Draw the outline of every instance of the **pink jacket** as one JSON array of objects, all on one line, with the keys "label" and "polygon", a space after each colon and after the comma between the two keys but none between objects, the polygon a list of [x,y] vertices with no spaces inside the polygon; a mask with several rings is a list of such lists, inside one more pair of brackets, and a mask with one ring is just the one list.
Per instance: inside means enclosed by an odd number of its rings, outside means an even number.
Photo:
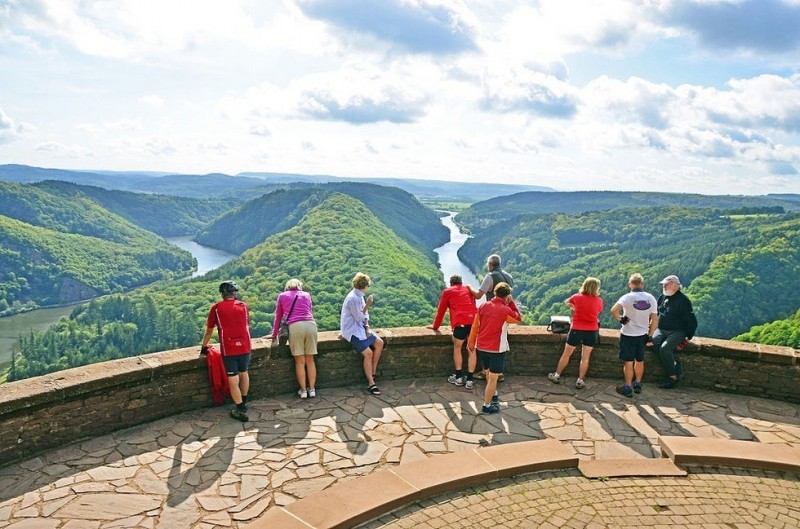
[{"label": "pink jacket", "polygon": [[296,295],[297,300],[287,321],[289,325],[299,321],[315,321],[312,311],[312,300],[309,293],[301,290],[289,290],[281,293],[278,297],[276,303],[275,316],[272,333],[272,338],[277,338],[280,322],[285,315],[289,313]]}]

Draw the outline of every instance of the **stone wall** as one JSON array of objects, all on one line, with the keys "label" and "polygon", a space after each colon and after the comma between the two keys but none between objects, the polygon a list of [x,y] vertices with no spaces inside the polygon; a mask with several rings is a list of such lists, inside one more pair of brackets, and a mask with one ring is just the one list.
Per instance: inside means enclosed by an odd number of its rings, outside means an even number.
[{"label": "stone wall", "polygon": [[[31,456],[43,450],[186,411],[211,406],[205,359],[199,356],[197,346],[101,363],[16,382],[0,385],[0,465]],[[800,352],[788,348],[696,338],[684,355],[686,370],[685,385],[710,390],[725,391],[800,403]],[[438,333],[426,328],[397,328],[380,331],[388,343],[379,371],[383,379],[427,377],[444,377],[452,371],[452,347],[449,333]],[[507,364],[506,375],[544,376],[553,369],[563,349],[565,336],[549,334],[543,327],[518,326],[510,331],[511,352]],[[255,339],[251,378],[251,397],[258,398],[293,392],[296,388],[292,359],[286,347],[271,348],[268,341]],[[352,385],[366,386],[359,356],[333,332],[320,333],[318,365],[318,388]],[[621,367],[616,355],[618,332],[603,330],[601,343],[593,352],[589,377],[621,379]],[[661,379],[662,371],[653,354],[647,353],[645,384]],[[576,376],[578,351],[564,375],[570,381]]]}]

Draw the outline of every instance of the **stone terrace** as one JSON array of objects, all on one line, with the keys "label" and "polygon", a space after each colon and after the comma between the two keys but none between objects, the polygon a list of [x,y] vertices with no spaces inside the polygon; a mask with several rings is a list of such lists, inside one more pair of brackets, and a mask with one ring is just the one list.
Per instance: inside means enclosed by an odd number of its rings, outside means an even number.
[{"label": "stone terrace", "polygon": [[[611,379],[590,379],[585,390],[574,390],[571,377],[554,386],[542,376],[516,376],[500,384],[502,411],[499,415],[480,416],[482,382],[472,392],[448,384],[443,378],[380,380],[383,396],[368,396],[360,385],[318,390],[318,398],[300,401],[293,393],[253,400],[250,407],[251,422],[243,424],[231,419],[223,407],[186,412],[67,446],[0,468],[0,528],[28,529],[107,528],[204,528],[243,527],[271,508],[287,505],[340,481],[353,479],[380,469],[441,454],[490,445],[549,438],[560,440],[583,460],[660,457],[659,435],[732,439],[800,447],[800,405],[688,387],[667,391],[646,384],[643,393],[630,400],[616,394]],[[800,526],[800,490],[796,477],[758,471],[705,469],[691,472],[688,478],[584,479],[578,472],[529,474],[425,501],[367,524],[366,527],[581,527],[631,526],[792,527]]]}]

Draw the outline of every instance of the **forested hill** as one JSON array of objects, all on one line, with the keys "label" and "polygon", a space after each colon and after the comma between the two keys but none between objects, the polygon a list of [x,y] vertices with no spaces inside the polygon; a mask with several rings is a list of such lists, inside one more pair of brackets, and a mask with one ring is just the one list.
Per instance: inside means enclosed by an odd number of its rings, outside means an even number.
[{"label": "forested hill", "polygon": [[24,339],[21,345],[22,357],[17,359],[15,378],[22,378],[87,363],[172,348],[199,344],[210,304],[218,299],[218,283],[224,279],[233,279],[240,285],[242,298],[251,305],[252,335],[261,336],[271,332],[275,300],[290,277],[298,277],[313,297],[315,317],[321,330],[338,329],[341,303],[351,288],[350,280],[358,270],[372,276],[375,305],[370,311],[374,328],[427,324],[431,321],[441,288],[441,274],[433,262],[386,226],[365,204],[347,195],[336,193],[326,197],[313,207],[292,228],[274,235],[229,263],[199,279],[171,284],[157,284],[123,295],[116,295],[94,301],[76,311],[69,320],[63,320],[44,334]]},{"label": "forested hill", "polygon": [[73,302],[98,295],[133,288],[159,279],[189,275],[195,261],[189,253],[168,244],[160,237],[103,208],[85,195],[66,196],[33,186],[0,182],[0,317],[36,307]]},{"label": "forested hill", "polygon": [[800,349],[800,309],[794,314],[787,318],[756,326],[752,328],[747,332],[736,337],[735,340],[740,341],[773,345],[778,345],[792,347],[796,349]]},{"label": "forested hill", "polygon": [[637,192],[594,191],[560,192],[535,192],[531,191],[499,197],[476,203],[457,215],[456,222],[473,232],[495,223],[510,219],[522,214],[575,213],[606,210],[618,208],[653,207],[663,207],[667,206],[713,208],[735,210],[739,213],[751,213],[771,211],[773,213],[800,209],[800,202],[773,196],[741,196],[723,195],[715,196],[692,194]]},{"label": "forested hill", "polygon": [[576,291],[588,275],[602,280],[602,294],[606,308],[601,318],[602,327],[617,327],[608,310],[627,289],[626,283],[630,273],[639,272],[644,275],[648,291],[659,294],[658,280],[670,274],[678,274],[694,304],[700,324],[698,335],[729,338],[749,330],[751,326],[787,317],[800,307],[794,286],[800,283],[800,218],[799,214],[731,216],[715,209],[649,207],[577,214],[524,215],[485,228],[469,239],[460,252],[461,258],[476,270],[481,269],[488,254],[496,252],[503,256],[504,266],[515,278],[515,294],[526,307],[524,314],[526,323],[546,323],[550,315],[570,313],[562,301]]},{"label": "forested hill", "polygon": [[[449,241],[449,231],[441,224],[436,213],[419,203],[413,195],[399,189],[371,184],[344,182],[285,190],[277,190],[249,202],[221,217],[196,237],[197,242],[204,245],[222,249],[231,253],[240,253],[261,243],[271,235],[285,230],[297,224],[309,210],[324,202],[335,192],[349,195],[364,203],[372,213],[397,234],[432,259],[433,249]],[[346,222],[359,224],[360,220],[356,217]],[[380,247],[380,240],[376,239],[376,247]]]},{"label": "forested hill", "polygon": [[30,186],[70,199],[88,198],[102,207],[119,215],[140,227],[165,237],[185,235],[194,235],[220,215],[239,205],[240,201],[229,199],[199,199],[155,194],[139,193],[104,189],[99,187],[79,185],[61,181],[45,181]]}]

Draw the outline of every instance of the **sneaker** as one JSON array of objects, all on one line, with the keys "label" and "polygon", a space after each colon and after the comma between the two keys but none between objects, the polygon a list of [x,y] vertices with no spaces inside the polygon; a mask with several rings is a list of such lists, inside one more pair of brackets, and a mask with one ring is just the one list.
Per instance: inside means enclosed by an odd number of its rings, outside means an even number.
[{"label": "sneaker", "polygon": [[633,391],[631,387],[621,386],[617,386],[616,391],[617,393],[626,397],[631,398],[633,397]]},{"label": "sneaker", "polygon": [[634,393],[639,394],[641,393],[642,389],[642,384],[639,382],[634,381],[633,385],[633,389]]},{"label": "sneaker", "polygon": [[230,412],[230,416],[233,418],[238,420],[242,422],[247,422],[250,420],[249,419],[245,412],[242,411],[236,408],[233,408]]},{"label": "sneaker", "polygon": [[499,413],[499,406],[495,404],[488,405],[490,406],[483,405],[481,410],[481,414],[484,415]]},{"label": "sneaker", "polygon": [[500,382],[504,382],[505,379],[504,374],[500,374],[498,378],[498,383]]},{"label": "sneaker", "polygon": [[315,388],[309,388],[307,392],[308,397],[310,398],[314,398],[316,397],[316,393]]},{"label": "sneaker", "polygon": [[672,389],[678,386],[678,380],[677,380],[670,378],[658,386],[662,389]]},{"label": "sneaker", "polygon": [[475,379],[484,380],[486,379],[485,374],[483,371],[478,371],[474,373],[474,377]]},{"label": "sneaker", "polygon": [[301,389],[299,389],[297,393],[298,395],[301,399],[305,399],[308,397],[308,393],[307,390]]},{"label": "sneaker", "polygon": [[491,401],[493,405],[499,405],[499,396],[497,395],[493,395]]},{"label": "sneaker", "polygon": [[675,360],[675,369],[678,380],[683,380],[685,373],[684,374],[684,369],[683,362],[680,360]]},{"label": "sneaker", "polygon": [[579,378],[578,380],[577,378],[575,385],[576,389],[584,389],[586,386],[586,384],[584,380]]},{"label": "sneaker", "polygon": [[560,376],[557,372],[552,372],[547,375],[548,380],[556,384],[560,384]]},{"label": "sneaker", "polygon": [[472,380],[467,380],[464,385],[465,389],[469,390],[473,389],[474,385],[474,381]]},{"label": "sneaker", "polygon": [[464,377],[459,377],[452,383],[456,386],[463,386],[464,384]]},{"label": "sneaker", "polygon": [[450,375],[447,380],[449,383],[454,384],[456,383],[457,377],[455,373],[454,373]]}]

